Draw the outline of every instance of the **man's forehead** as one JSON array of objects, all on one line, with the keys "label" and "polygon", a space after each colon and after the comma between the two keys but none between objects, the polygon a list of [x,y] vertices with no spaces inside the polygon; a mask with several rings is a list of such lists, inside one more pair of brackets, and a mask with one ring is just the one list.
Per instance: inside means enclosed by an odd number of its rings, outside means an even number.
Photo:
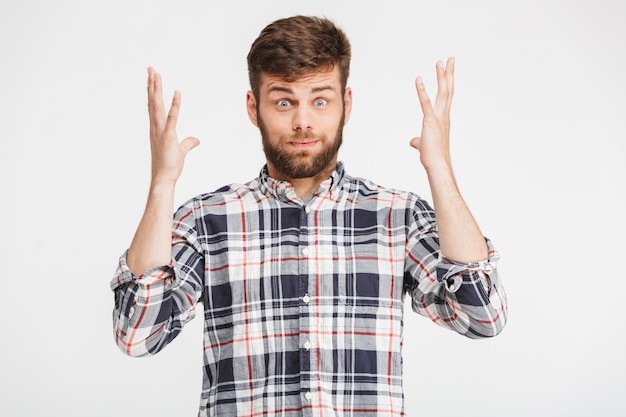
[{"label": "man's forehead", "polygon": [[341,84],[339,71],[335,68],[329,70],[312,72],[300,75],[291,76],[287,76],[283,74],[272,74],[262,73],[260,79],[260,85],[262,90],[285,89],[315,89],[321,86],[326,86],[333,89],[339,89]]}]

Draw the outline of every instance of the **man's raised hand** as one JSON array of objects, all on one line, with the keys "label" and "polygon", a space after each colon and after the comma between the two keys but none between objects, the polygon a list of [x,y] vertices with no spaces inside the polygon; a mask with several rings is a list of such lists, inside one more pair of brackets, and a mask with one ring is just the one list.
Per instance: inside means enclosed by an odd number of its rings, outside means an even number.
[{"label": "man's raised hand", "polygon": [[436,68],[438,87],[437,95],[433,106],[425,88],[421,77],[417,77],[415,83],[423,114],[423,118],[421,136],[412,139],[409,144],[420,151],[420,160],[426,171],[437,169],[444,169],[451,170],[451,162],[449,141],[450,133],[450,112],[454,88],[454,58],[448,58],[445,68],[441,61],[437,62]]},{"label": "man's raised hand", "polygon": [[152,164],[152,180],[153,184],[161,181],[175,183],[181,175],[184,164],[184,159],[188,152],[200,143],[196,137],[187,137],[179,143],[176,132],[176,127],[181,101],[180,93],[175,91],[167,116],[163,100],[161,77],[151,66],[148,70],[148,106],[150,122],[150,137]]}]

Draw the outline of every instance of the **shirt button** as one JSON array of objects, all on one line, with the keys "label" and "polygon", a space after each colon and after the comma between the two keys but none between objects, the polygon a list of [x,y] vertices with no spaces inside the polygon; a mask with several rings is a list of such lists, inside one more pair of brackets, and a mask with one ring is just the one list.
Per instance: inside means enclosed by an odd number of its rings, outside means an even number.
[{"label": "shirt button", "polygon": [[306,392],[305,395],[304,394],[306,400],[311,400],[312,398],[312,394],[309,390],[309,392]]},{"label": "shirt button", "polygon": [[307,340],[304,344],[304,348],[307,350],[310,350],[311,346],[311,343],[308,341]]},{"label": "shirt button", "polygon": [[305,206],[305,211],[306,213],[310,213],[310,206]]},{"label": "shirt button", "polygon": [[309,254],[309,250],[308,248],[304,248],[302,251],[302,253],[304,256],[308,256]]},{"label": "shirt button", "polygon": [[307,294],[305,295],[304,295],[302,299],[304,303],[308,303],[307,304],[310,302],[310,298],[308,294]]}]

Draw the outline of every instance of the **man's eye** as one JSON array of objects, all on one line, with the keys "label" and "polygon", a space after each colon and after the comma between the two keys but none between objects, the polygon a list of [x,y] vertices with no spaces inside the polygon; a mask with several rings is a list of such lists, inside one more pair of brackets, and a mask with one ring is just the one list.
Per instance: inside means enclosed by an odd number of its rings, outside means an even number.
[{"label": "man's eye", "polygon": [[322,107],[327,105],[328,104],[327,100],[323,99],[317,99],[316,101],[315,99],[314,105],[317,107]]},{"label": "man's eye", "polygon": [[286,108],[290,106],[292,104],[287,100],[279,100],[277,103],[279,107]]}]

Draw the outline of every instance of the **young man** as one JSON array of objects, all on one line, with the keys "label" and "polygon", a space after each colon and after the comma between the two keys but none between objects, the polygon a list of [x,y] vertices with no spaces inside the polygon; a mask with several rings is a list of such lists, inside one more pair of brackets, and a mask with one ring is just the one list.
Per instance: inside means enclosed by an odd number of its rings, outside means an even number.
[{"label": "young man", "polygon": [[449,148],[449,117],[453,88],[454,60],[437,63],[438,94],[433,106],[419,77],[415,84],[424,115],[422,134],[410,143],[417,148],[432,191],[434,210],[415,194],[382,188],[368,181],[349,176],[337,158],[344,124],[350,119],[353,94],[347,84],[351,47],[343,32],[327,19],[298,16],[270,23],[252,45],[248,58],[251,91],[246,95],[249,118],[260,130],[267,162],[259,177],[244,185],[231,185],[190,200],[173,213],[174,188],[188,151],[200,142],[190,137],[178,142],[175,131],[181,96],[176,92],[167,116],[163,103],[161,77],[149,68],[148,89],[152,159],[152,179],[146,210],[129,249],[121,258],[111,286],[115,292],[114,328],[117,345],[130,356],[153,355],[174,339],[193,315],[200,300],[204,307],[204,364],[200,416],[399,416],[404,414],[401,361],[403,295],[411,296],[412,309],[439,324],[474,339],[498,335],[506,321],[506,299],[495,269],[496,255],[489,240],[484,238],[458,191],[451,167]]}]

